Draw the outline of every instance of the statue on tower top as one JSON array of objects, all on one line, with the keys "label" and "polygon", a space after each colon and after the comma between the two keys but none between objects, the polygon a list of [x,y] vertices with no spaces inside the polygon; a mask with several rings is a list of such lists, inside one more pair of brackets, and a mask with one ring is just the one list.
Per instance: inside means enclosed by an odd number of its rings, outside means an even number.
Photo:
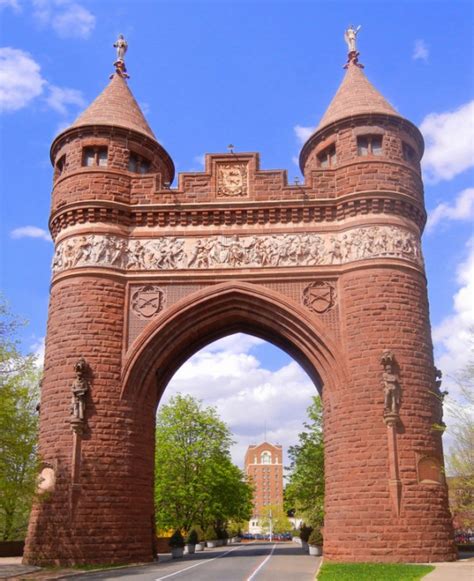
[{"label": "statue on tower top", "polygon": [[117,59],[114,64],[116,70],[116,74],[124,78],[129,78],[126,67],[125,62],[125,55],[128,49],[128,44],[125,39],[123,34],[120,34],[113,46],[116,47]]},{"label": "statue on tower top", "polygon": [[347,68],[351,62],[357,66],[363,69],[363,65],[359,64],[358,61],[359,52],[357,50],[356,41],[361,25],[356,28],[351,24],[344,34],[344,38],[348,48],[348,61],[344,68]]},{"label": "statue on tower top", "polygon": [[361,25],[360,25],[355,29],[353,25],[349,25],[351,26],[345,31],[344,37],[348,47],[348,51],[349,53],[353,52],[357,52],[356,43],[356,37],[360,29],[361,29]]}]

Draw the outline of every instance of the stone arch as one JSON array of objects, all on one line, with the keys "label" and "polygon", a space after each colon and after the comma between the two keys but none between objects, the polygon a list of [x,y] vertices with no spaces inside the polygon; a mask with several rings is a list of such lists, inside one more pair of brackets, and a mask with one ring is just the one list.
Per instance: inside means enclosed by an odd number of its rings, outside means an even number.
[{"label": "stone arch", "polygon": [[283,349],[303,367],[320,391],[335,384],[341,384],[347,377],[343,356],[320,323],[302,307],[281,294],[258,285],[238,281],[218,284],[189,295],[165,311],[147,327],[133,343],[124,362],[122,399],[141,399],[154,383],[158,382],[158,399],[172,376],[190,356],[209,343],[232,333],[243,332],[262,338]]}]

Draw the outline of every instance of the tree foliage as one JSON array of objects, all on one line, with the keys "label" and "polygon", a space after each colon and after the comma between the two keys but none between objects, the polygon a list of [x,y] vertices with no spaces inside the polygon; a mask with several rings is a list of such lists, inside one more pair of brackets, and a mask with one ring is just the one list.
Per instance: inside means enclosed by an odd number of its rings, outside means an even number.
[{"label": "tree foliage", "polygon": [[0,298],[0,539],[5,540],[23,539],[26,531],[27,522],[33,496],[37,471],[36,454],[38,419],[36,408],[38,401],[38,388],[40,372],[35,365],[35,358],[31,356],[24,356],[20,354],[15,336],[18,328],[22,323],[10,313],[4,300]]},{"label": "tree foliage", "polygon": [[457,402],[450,400],[448,406],[448,411],[454,421],[450,431],[452,441],[447,458],[448,472],[452,477],[450,484],[451,493],[451,510],[458,523],[465,529],[474,528],[474,361],[472,359],[456,379],[460,389],[461,401]]},{"label": "tree foliage", "polygon": [[312,404],[307,408],[308,421],[304,423],[305,431],[299,434],[299,444],[290,447],[288,452],[291,462],[289,469],[288,483],[285,489],[285,506],[287,510],[295,511],[295,516],[301,518],[308,524],[314,527],[322,525],[324,513],[324,492],[325,488],[324,475],[324,454],[322,408],[322,403],[319,396],[314,396]]},{"label": "tree foliage", "polygon": [[292,525],[288,518],[287,513],[282,506],[274,504],[276,505],[268,505],[263,507],[261,516],[259,520],[260,527],[268,534],[270,531],[270,525],[273,533],[277,534],[291,531]]},{"label": "tree foliage", "polygon": [[250,518],[252,503],[252,489],[241,471],[232,463],[229,451],[232,441],[229,429],[219,418],[215,409],[211,407],[203,408],[200,402],[190,396],[176,395],[168,404],[161,407],[157,416],[155,471],[155,507],[156,521],[158,529],[180,528],[188,532],[194,523],[204,530],[211,524],[216,530],[224,528],[229,519],[242,520]]}]

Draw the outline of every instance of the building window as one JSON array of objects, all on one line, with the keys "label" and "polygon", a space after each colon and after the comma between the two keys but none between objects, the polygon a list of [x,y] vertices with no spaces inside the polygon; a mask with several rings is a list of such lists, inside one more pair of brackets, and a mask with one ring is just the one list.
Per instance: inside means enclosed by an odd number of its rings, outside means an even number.
[{"label": "building window", "polygon": [[128,170],[135,173],[144,174],[149,173],[150,169],[150,163],[147,159],[135,153],[131,152],[130,153],[128,166]]},{"label": "building window", "polygon": [[61,175],[65,168],[66,162],[66,155],[64,155],[60,157],[56,164],[56,176],[57,176]]},{"label": "building window", "polygon": [[270,452],[266,451],[263,451],[261,455],[261,463],[264,464],[271,464],[271,461],[272,457]]},{"label": "building window", "polygon": [[85,147],[83,150],[82,165],[86,167],[92,167],[96,166],[105,167],[107,166],[108,156],[108,151],[107,147]]},{"label": "building window", "polygon": [[403,157],[407,162],[413,163],[416,161],[416,157],[415,150],[408,144],[404,142],[402,143]]},{"label": "building window", "polygon": [[319,164],[319,167],[324,168],[332,167],[336,165],[337,161],[336,150],[335,145],[331,145],[319,153],[317,156]]},{"label": "building window", "polygon": [[367,135],[357,137],[357,151],[359,156],[363,156],[374,155],[378,156],[382,155],[382,136],[378,135]]}]

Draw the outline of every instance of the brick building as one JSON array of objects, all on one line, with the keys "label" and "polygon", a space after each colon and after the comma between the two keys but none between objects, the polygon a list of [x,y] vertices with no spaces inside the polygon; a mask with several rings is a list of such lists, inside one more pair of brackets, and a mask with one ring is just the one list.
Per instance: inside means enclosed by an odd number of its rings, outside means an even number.
[{"label": "brick building", "polygon": [[249,524],[249,533],[260,533],[259,519],[263,513],[262,509],[267,506],[278,506],[283,507],[283,479],[282,446],[266,442],[256,445],[250,445],[246,452],[244,462],[244,471],[251,479],[254,486],[253,509],[252,517]]},{"label": "brick building", "polygon": [[324,549],[327,559],[337,561],[439,561],[455,559],[442,447],[440,398],[437,392],[421,237],[426,220],[420,164],[424,146],[420,130],[394,109],[371,84],[359,64],[357,51],[350,49],[344,79],[322,119],[302,149],[299,162],[305,182],[289,185],[286,170],[261,170],[258,153],[207,153],[204,172],[181,173],[174,188],[174,163],[157,139],[129,89],[123,60],[119,59],[110,83],[84,113],[54,139],[50,152],[54,170],[50,230],[55,244],[41,401],[39,444],[43,499],[33,505],[24,560],[34,564],[132,562],[152,560],[154,551],[153,457],[156,408],[170,379],[185,360],[208,343],[235,332],[246,332],[273,342],[300,363],[321,393],[324,410],[325,466],[326,479]]}]

